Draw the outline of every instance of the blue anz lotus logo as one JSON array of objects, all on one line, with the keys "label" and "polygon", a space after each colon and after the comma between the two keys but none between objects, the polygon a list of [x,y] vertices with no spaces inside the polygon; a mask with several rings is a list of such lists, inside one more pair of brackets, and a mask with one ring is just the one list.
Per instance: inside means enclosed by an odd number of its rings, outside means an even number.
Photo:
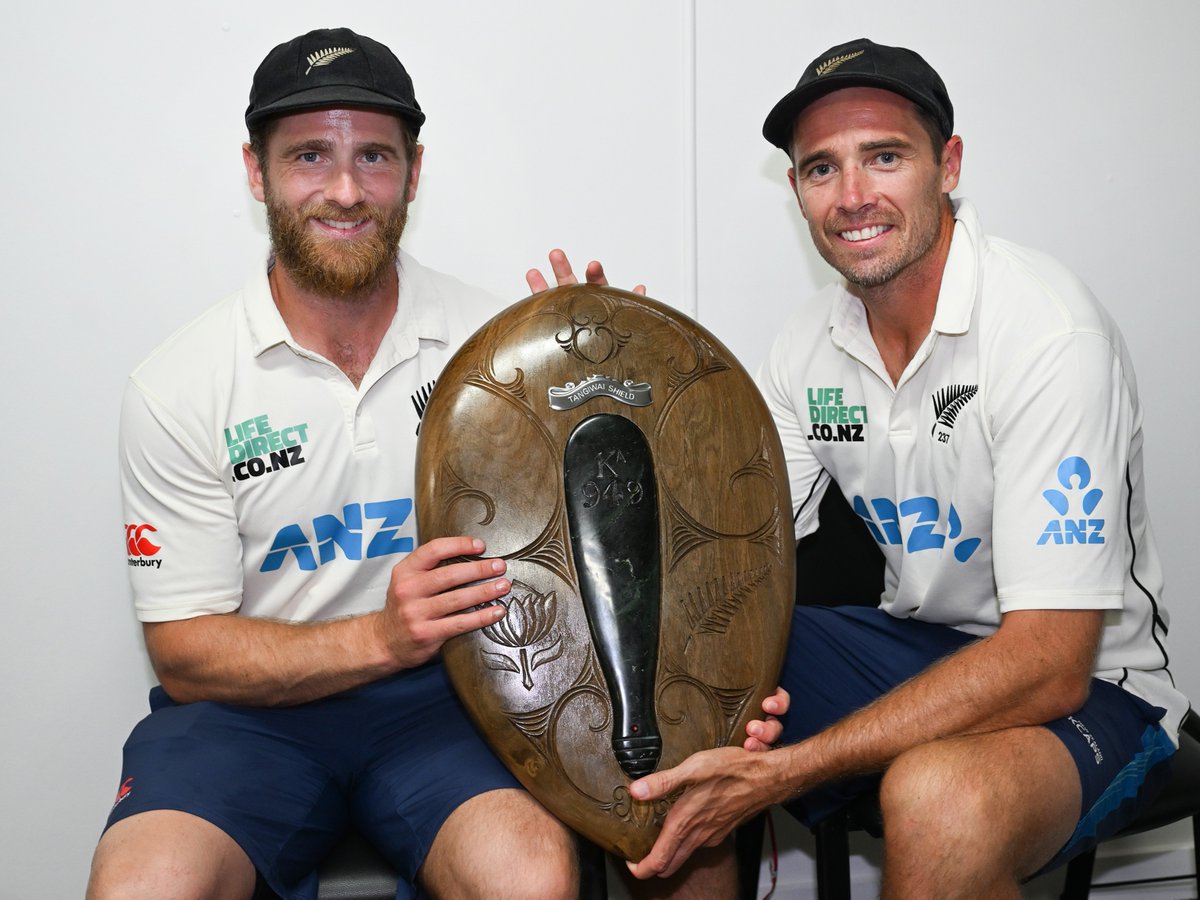
[{"label": "blue anz lotus logo", "polygon": [[1092,479],[1091,468],[1084,458],[1076,456],[1065,458],[1059,465],[1056,474],[1061,491],[1057,487],[1043,491],[1042,495],[1058,516],[1047,523],[1037,542],[1038,546],[1051,543],[1058,545],[1069,544],[1105,544],[1105,537],[1101,534],[1106,520],[1092,516],[1105,493],[1098,487],[1088,489]]}]

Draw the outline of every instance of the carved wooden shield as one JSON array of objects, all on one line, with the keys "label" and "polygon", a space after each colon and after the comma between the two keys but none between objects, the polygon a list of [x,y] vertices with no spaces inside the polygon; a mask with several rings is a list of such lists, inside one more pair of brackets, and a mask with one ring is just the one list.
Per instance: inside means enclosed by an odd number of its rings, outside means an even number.
[{"label": "carved wooden shield", "polygon": [[511,306],[480,329],[447,365],[430,397],[421,426],[417,479],[420,540],[463,533],[485,539],[489,555],[504,557],[512,584],[504,620],[448,643],[442,653],[455,688],[502,760],[535,797],[568,825],[614,853],[640,860],[652,846],[670,802],[634,802],[626,788],[635,777],[677,764],[694,751],[742,742],[746,725],[778,682],[793,604],[793,531],[785,464],[775,428],[755,385],[729,351],[706,330],[668,306],[624,291],[581,285],[549,290]]}]

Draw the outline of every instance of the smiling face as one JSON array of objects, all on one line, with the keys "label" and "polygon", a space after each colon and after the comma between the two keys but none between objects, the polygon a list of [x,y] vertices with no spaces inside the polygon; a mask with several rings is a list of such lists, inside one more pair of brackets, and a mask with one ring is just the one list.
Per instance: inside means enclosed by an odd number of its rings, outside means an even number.
[{"label": "smiling face", "polygon": [[788,175],[820,255],[851,283],[868,289],[882,286],[906,271],[939,262],[932,251],[948,241],[953,218],[944,195],[957,185],[962,147],[960,138],[951,137],[938,159],[933,153],[927,131],[912,103],[898,94],[875,88],[840,89],[812,103],[797,116],[792,153],[794,164]]},{"label": "smiling face", "polygon": [[248,145],[242,149],[253,196],[266,204],[268,223],[277,263],[301,286],[325,297],[363,296],[388,278],[406,222],[408,203],[415,198],[423,148],[419,147],[410,165],[406,155],[404,126],[396,116],[367,110],[331,109],[302,112],[279,119],[267,138],[263,166]]}]

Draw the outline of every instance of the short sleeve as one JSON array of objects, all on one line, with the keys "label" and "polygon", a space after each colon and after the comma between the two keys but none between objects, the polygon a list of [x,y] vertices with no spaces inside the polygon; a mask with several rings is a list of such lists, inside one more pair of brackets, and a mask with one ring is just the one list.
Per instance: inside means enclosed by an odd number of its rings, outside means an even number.
[{"label": "short sleeve", "polygon": [[767,358],[757,372],[756,381],[779,434],[788,470],[796,539],[800,539],[818,528],[818,509],[821,498],[829,482],[829,475],[810,449],[806,427],[799,417],[797,404],[793,400],[796,376],[788,362],[792,356],[788,330],[775,339]]},{"label": "short sleeve", "polygon": [[119,461],[129,571],[137,617],[147,622],[176,620],[209,613],[226,613],[239,609],[242,593],[241,547],[232,495],[213,464],[166,409],[131,379],[126,388],[121,414]]},{"label": "short sleeve", "polygon": [[1121,609],[1130,549],[1124,513],[1129,499],[1126,474],[1133,440],[1138,429],[1132,392],[1119,354],[1106,336],[1092,332],[1058,335],[1029,350],[1028,357],[1007,368],[1011,374],[999,380],[987,405],[993,418],[994,516],[994,571],[1001,612],[1019,609]]}]

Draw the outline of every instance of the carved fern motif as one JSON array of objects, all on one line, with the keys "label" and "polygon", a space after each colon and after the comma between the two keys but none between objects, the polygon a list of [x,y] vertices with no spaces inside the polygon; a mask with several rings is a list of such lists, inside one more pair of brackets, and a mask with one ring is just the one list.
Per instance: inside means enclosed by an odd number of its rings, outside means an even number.
[{"label": "carved fern motif", "polygon": [[764,566],[756,569],[719,576],[688,591],[685,597],[680,599],[689,620],[689,633],[685,646],[685,651],[695,636],[701,634],[725,634],[732,620],[745,601],[771,573],[772,566]]}]

